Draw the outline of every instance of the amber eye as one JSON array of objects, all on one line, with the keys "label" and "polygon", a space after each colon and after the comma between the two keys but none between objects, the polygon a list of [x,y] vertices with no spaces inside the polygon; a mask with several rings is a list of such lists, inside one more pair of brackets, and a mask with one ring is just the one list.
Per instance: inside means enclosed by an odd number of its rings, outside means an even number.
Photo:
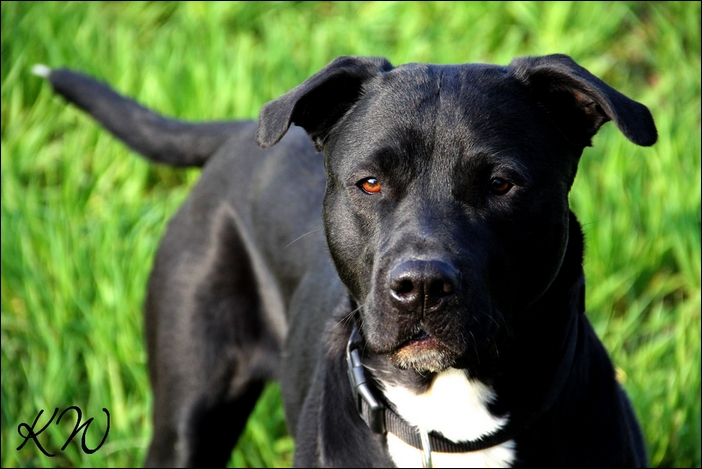
[{"label": "amber eye", "polygon": [[365,192],[369,194],[375,194],[381,192],[381,186],[377,179],[372,177],[369,177],[359,182],[359,187]]},{"label": "amber eye", "polygon": [[513,186],[512,184],[504,179],[500,178],[493,178],[490,184],[490,193],[497,195],[503,195],[507,193]]}]

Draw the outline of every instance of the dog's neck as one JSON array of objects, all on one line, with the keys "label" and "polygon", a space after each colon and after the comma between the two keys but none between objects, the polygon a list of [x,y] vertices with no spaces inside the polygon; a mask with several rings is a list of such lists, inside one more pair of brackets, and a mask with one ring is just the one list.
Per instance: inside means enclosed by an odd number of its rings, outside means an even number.
[{"label": "dog's neck", "polygon": [[[532,420],[549,409],[568,379],[576,359],[575,350],[581,330],[581,322],[585,309],[585,279],[582,267],[583,251],[583,235],[578,222],[571,211],[568,246],[560,271],[545,294],[527,310],[515,318],[515,333],[503,346],[493,375],[477,377],[487,381],[495,391],[497,397],[490,407],[492,412],[498,415],[510,412],[515,420]],[[520,409],[524,415],[516,415],[513,409]],[[523,385],[530,382],[530,386]]]},{"label": "dog's neck", "polygon": [[[405,388],[385,385],[384,396],[401,416],[414,427],[431,434],[440,434],[449,440],[455,442],[491,440],[489,444],[471,451],[448,453],[434,446],[428,452],[435,467],[509,467],[515,462],[515,451],[514,434],[509,426],[510,414],[497,417],[488,410],[488,405],[495,397],[493,389],[478,380],[469,379],[464,370],[450,369],[436,375],[428,391],[418,395]],[[392,433],[388,433],[387,440],[388,450],[397,467],[410,467],[428,459],[426,448],[416,449],[407,444],[403,439]]]}]

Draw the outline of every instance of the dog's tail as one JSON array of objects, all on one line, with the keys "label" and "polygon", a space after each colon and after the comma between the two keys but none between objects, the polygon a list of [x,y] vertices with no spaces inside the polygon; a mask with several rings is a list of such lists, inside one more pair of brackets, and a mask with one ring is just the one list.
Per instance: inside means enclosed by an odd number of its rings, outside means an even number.
[{"label": "dog's tail", "polygon": [[107,129],[132,149],[150,160],[175,166],[202,166],[213,153],[245,123],[236,121],[188,122],[165,118],[140,105],[135,101],[119,94],[107,85],[83,74],[67,69],[59,69],[53,70],[44,65],[35,65],[32,69],[33,73],[47,79],[55,92],[91,115]]}]

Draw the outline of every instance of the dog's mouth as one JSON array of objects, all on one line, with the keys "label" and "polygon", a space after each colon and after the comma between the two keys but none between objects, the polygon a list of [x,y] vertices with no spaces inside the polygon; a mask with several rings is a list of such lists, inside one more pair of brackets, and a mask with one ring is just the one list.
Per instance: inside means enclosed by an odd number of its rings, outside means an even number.
[{"label": "dog's mouth", "polygon": [[407,340],[403,342],[389,355],[392,362],[397,368],[404,369],[413,369],[419,372],[440,372],[450,367],[453,363],[452,354],[449,353],[449,349],[439,340],[422,329]]},{"label": "dog's mouth", "polygon": [[427,333],[426,331],[422,330],[406,341],[398,347],[398,350],[405,350],[411,353],[414,351],[420,352],[424,350],[436,349],[439,345],[439,341],[434,337]]}]

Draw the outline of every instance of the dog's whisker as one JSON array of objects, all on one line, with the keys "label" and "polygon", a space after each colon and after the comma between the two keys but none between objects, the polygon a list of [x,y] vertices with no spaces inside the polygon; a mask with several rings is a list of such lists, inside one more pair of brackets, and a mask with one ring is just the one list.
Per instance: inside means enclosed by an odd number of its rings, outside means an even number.
[{"label": "dog's whisker", "polygon": [[394,371],[382,369],[378,369],[367,364],[363,364],[364,368],[375,374],[381,373],[391,375],[395,374],[392,372]]},{"label": "dog's whisker", "polygon": [[[500,310],[496,308],[495,307],[495,311],[501,320],[502,322],[502,326],[506,328],[508,325],[506,320],[504,316]],[[498,322],[498,327],[500,327],[500,325]]]},{"label": "dog's whisker", "polygon": [[322,231],[322,229],[315,229],[317,230],[312,230],[303,234],[286,245],[283,249],[284,250],[296,242],[309,235],[314,233]]},{"label": "dog's whisker", "polygon": [[472,330],[470,330],[468,331],[472,338],[472,344],[475,351],[477,361],[480,363],[480,359],[479,352],[477,345],[477,341],[474,334],[473,334]]},{"label": "dog's whisker", "polygon": [[345,314],[337,321],[337,325],[344,325],[353,319],[354,316],[356,312],[360,311],[363,305],[358,305],[357,308]]}]

